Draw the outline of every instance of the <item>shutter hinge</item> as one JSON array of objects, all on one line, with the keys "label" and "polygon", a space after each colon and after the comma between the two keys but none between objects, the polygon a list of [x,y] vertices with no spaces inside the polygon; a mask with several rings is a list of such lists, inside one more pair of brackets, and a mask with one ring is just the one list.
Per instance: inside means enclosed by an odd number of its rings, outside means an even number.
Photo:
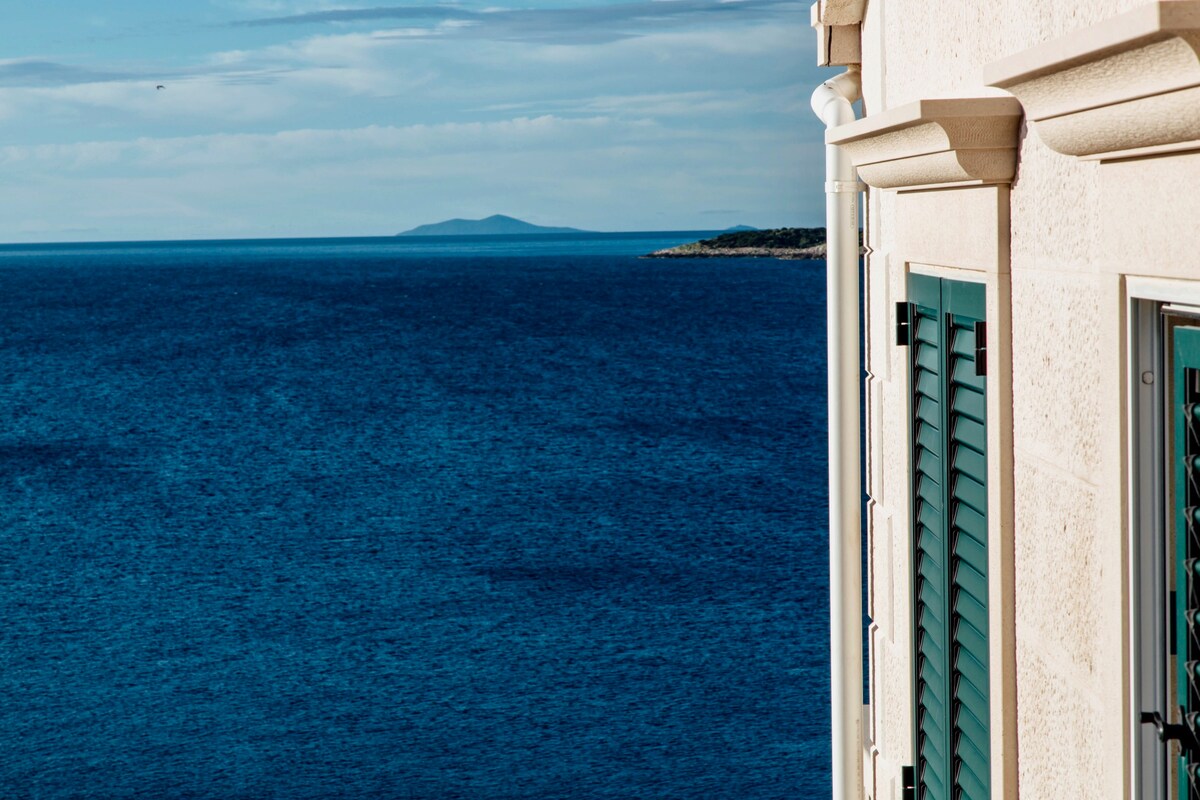
[{"label": "shutter hinge", "polygon": [[1200,754],[1200,742],[1192,725],[1185,723],[1167,723],[1158,711],[1150,712],[1143,711],[1140,715],[1140,722],[1144,725],[1149,724],[1154,726],[1159,740],[1164,743],[1170,741],[1179,741],[1181,745],[1193,754]]},{"label": "shutter hinge", "polygon": [[898,302],[895,304],[896,312],[896,342],[897,346],[907,346],[911,344],[911,304],[904,302]]},{"label": "shutter hinge", "polygon": [[987,326],[985,321],[977,321],[974,323],[975,345],[975,374],[978,376],[986,376],[987,372],[987,365],[986,361],[987,349]]},{"label": "shutter hinge", "polygon": [[902,766],[901,777],[902,780],[903,800],[916,800],[916,790],[915,767],[910,765]]}]

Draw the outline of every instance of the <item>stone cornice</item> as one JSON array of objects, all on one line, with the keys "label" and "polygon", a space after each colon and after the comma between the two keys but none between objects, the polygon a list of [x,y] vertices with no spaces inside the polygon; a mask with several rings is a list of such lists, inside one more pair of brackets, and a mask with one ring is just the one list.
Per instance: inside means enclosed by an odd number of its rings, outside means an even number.
[{"label": "stone cornice", "polygon": [[831,26],[859,25],[864,18],[866,6],[866,0],[817,0],[813,11],[814,23]]},{"label": "stone cornice", "polygon": [[985,69],[985,83],[1008,91],[1019,99],[1035,134],[1052,149],[1063,154],[1092,159],[1121,158],[1188,149],[1188,142],[1200,149],[1200,0],[1162,0],[993,63]]},{"label": "stone cornice", "polygon": [[819,0],[810,7],[811,24],[817,35],[817,66],[857,65],[861,63],[861,22],[865,7],[865,0]]},{"label": "stone cornice", "polygon": [[1017,137],[1022,112],[1020,104],[1011,97],[978,97],[921,100],[827,130],[826,142],[843,147],[858,170],[861,179],[874,188],[893,189],[1011,182],[1015,173]]}]

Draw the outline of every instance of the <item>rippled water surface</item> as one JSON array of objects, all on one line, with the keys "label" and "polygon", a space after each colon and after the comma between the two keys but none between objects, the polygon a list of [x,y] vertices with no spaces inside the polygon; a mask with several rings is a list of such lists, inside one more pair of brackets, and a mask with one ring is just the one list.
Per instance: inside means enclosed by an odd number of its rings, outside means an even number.
[{"label": "rippled water surface", "polygon": [[828,794],[823,267],[808,261],[638,261],[645,244],[426,249],[357,242],[0,249],[0,778],[3,797],[398,798],[796,798]]}]

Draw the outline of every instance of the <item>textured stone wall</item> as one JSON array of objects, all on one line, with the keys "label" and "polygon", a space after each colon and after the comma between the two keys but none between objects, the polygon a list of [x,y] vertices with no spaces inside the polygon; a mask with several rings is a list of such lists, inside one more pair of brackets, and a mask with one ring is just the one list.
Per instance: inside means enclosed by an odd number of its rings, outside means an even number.
[{"label": "textured stone wall", "polygon": [[[1011,361],[988,379],[1008,385],[1001,417],[1010,420],[1009,454],[992,453],[990,482],[1012,487],[1008,496],[993,485],[993,549],[993,637],[1004,645],[993,690],[1007,691],[1008,706],[993,724],[993,798],[1124,798],[1129,796],[1129,682],[1124,378],[1123,273],[1200,277],[1196,267],[1194,223],[1200,216],[1200,192],[1179,199],[1179,177],[1200,182],[1200,154],[1102,165],[1054,153],[1022,127],[1017,175],[1007,199],[1009,213],[997,222],[989,198],[963,190],[910,194],[874,190],[867,201],[870,256],[867,270],[870,539],[872,697],[865,789],[875,799],[900,798],[900,766],[912,763],[911,631],[909,587],[906,357],[887,337],[895,301],[904,299],[904,275],[913,262],[986,272],[990,313],[1012,300],[1009,330],[989,329],[1011,343]],[[984,64],[1141,5],[1133,0],[996,0],[987,3],[952,0],[870,0],[863,28],[864,104],[869,115],[922,98],[997,94],[983,85]]]}]

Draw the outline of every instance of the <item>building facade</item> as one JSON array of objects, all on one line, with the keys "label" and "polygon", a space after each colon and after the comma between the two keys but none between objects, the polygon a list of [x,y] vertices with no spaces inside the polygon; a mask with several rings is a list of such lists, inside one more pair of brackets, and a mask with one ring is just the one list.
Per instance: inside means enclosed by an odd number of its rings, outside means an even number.
[{"label": "building facade", "polygon": [[863,746],[834,767],[847,772],[840,793],[868,798],[1031,798],[1200,798],[1200,617],[1200,0],[990,0],[823,0],[812,10],[823,63],[860,72],[862,118],[828,128],[826,141],[850,157],[865,194],[864,322],[867,637],[869,700],[858,719],[841,719]]}]

